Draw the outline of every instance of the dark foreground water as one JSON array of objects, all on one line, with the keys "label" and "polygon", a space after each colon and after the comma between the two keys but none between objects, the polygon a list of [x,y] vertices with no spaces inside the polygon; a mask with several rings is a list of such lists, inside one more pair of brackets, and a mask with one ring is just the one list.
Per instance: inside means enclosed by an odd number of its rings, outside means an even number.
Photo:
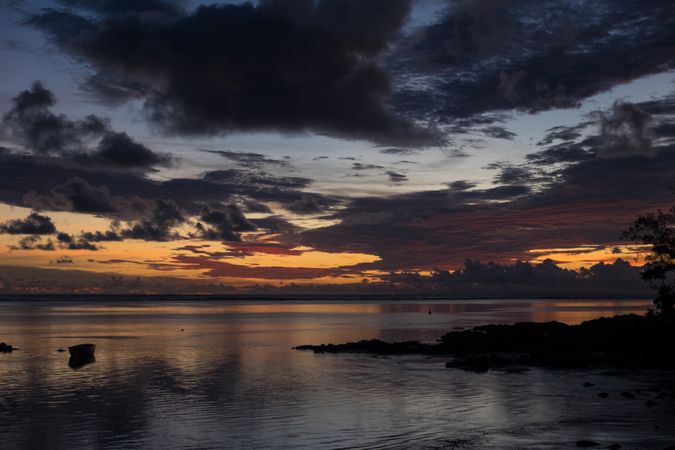
[{"label": "dark foreground water", "polygon": [[[532,370],[521,375],[495,371],[479,374],[444,368],[444,359],[411,356],[383,358],[360,355],[319,355],[291,350],[293,345],[377,338],[387,340],[417,339],[431,342],[454,327],[490,323],[557,320],[573,323],[603,315],[644,311],[649,301],[563,300],[473,300],[469,301],[296,302],[0,302],[0,339],[22,349],[11,354],[0,354],[0,448],[311,448],[457,448],[480,449],[537,448],[575,448],[576,440],[591,439],[605,446],[618,442],[625,448],[664,448],[675,443],[675,400],[666,397],[650,408],[644,404],[659,393],[644,390],[633,400],[620,397],[620,391],[650,388],[675,389],[675,376],[672,372],[604,373],[600,371]],[[73,371],[68,365],[68,354],[55,351],[84,341],[97,344],[96,362]],[[675,343],[655,343],[673,352]],[[606,400],[596,396],[601,390],[610,393]]]}]

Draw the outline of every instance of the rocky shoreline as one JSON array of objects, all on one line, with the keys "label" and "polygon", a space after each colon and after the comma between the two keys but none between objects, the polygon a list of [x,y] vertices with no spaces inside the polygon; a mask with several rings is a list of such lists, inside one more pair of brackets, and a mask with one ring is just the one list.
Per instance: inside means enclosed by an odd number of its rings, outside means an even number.
[{"label": "rocky shoreline", "polygon": [[341,344],[301,345],[294,348],[298,350],[309,350],[318,353],[360,353],[378,355],[391,355],[414,354],[447,356],[452,358],[445,367],[481,372],[492,369],[521,370],[530,367],[569,368],[654,369],[675,368],[675,350],[671,347],[675,339],[675,325],[656,316],[641,316],[632,314],[591,320],[575,325],[553,322],[538,323],[526,322],[509,325],[486,325],[445,334],[434,344],[426,344],[415,341],[397,342],[390,343],[378,340],[366,340]]}]

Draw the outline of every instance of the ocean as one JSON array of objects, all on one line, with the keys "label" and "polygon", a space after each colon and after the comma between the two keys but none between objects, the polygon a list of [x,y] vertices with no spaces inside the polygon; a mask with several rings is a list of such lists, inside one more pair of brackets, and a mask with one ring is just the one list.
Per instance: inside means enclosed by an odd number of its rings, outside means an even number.
[{"label": "ocean", "polygon": [[[19,300],[0,302],[0,340],[20,349],[10,354],[0,354],[0,448],[6,449],[289,448],[319,449],[435,448],[490,449],[529,448],[576,448],[576,441],[592,440],[604,447],[618,442],[625,448],[662,448],[675,444],[675,399],[665,397],[649,408],[645,403],[662,392],[675,389],[675,373],[666,371],[593,371],[532,369],[521,374],[498,371],[476,373],[444,368],[447,358],[409,355],[386,357],[352,354],[317,354],[292,350],[295,345],[344,342],[365,339],[434,341],[450,330],[483,324],[557,320],[568,323],[625,313],[644,313],[650,300],[549,300],[306,300],[191,300],[107,299],[103,301],[61,299],[48,301]],[[56,351],[83,342],[97,345],[94,363],[75,368],[69,366],[68,352]],[[638,391],[636,399],[623,398],[621,391]],[[606,400],[597,396],[602,391],[610,394]]]}]

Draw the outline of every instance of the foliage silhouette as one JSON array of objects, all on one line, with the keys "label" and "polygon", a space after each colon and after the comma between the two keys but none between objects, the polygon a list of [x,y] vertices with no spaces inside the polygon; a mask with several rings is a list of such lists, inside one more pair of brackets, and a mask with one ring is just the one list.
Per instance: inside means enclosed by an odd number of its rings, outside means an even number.
[{"label": "foliage silhouette", "polygon": [[656,286],[657,292],[654,301],[656,308],[656,313],[667,319],[672,319],[675,300],[675,254],[675,206],[668,211],[657,210],[638,217],[634,222],[623,234],[624,238],[650,246],[650,253],[646,258],[646,263],[641,273],[642,279]]}]

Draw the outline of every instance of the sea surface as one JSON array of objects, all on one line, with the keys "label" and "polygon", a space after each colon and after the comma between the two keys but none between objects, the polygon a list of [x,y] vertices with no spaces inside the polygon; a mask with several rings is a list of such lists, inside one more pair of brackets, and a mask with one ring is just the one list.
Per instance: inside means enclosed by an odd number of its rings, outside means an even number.
[{"label": "sea surface", "polygon": [[[533,369],[521,374],[496,371],[480,374],[444,368],[445,358],[418,356],[380,357],[350,354],[330,355],[292,350],[292,346],[366,339],[433,341],[454,328],[491,323],[556,320],[573,324],[600,316],[646,311],[649,300],[529,300],[265,301],[35,301],[0,302],[0,339],[21,349],[10,354],[0,354],[0,449],[76,449],[337,448],[460,448],[464,449],[575,448],[578,440],[594,440],[604,447],[617,442],[625,448],[663,448],[675,444],[675,398],[658,399],[652,408],[644,403],[658,395],[656,389],[675,390],[675,373],[666,371],[616,372]],[[74,369],[68,366],[68,353],[56,350],[80,343],[96,343],[96,362]],[[621,391],[639,390],[636,399],[622,398]],[[671,352],[675,343],[654,343]],[[610,393],[606,400],[597,396],[600,392]]]}]

